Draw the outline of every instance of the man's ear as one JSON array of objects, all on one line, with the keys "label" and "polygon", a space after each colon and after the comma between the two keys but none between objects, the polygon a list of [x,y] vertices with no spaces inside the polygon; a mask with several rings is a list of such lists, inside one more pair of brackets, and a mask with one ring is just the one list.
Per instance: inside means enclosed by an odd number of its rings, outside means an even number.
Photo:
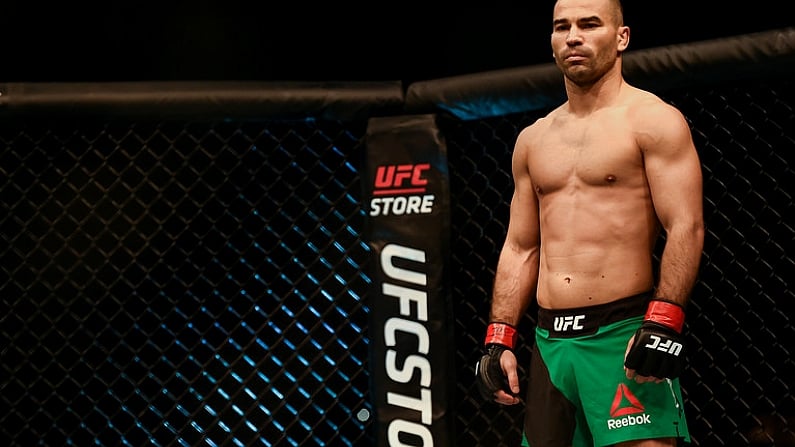
[{"label": "man's ear", "polygon": [[630,39],[630,28],[627,26],[622,26],[618,28],[617,39],[617,48],[619,52],[623,52],[628,47]]}]

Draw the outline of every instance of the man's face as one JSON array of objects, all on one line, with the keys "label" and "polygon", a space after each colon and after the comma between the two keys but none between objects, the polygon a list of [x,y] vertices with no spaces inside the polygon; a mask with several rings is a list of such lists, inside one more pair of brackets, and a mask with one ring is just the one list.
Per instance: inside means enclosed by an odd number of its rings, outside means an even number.
[{"label": "man's face", "polygon": [[551,36],[551,44],[556,63],[566,77],[578,85],[591,85],[612,68],[620,51],[625,50],[628,37],[628,28],[616,23],[618,16],[611,2],[607,0],[559,0],[555,6],[553,16],[553,30]]}]

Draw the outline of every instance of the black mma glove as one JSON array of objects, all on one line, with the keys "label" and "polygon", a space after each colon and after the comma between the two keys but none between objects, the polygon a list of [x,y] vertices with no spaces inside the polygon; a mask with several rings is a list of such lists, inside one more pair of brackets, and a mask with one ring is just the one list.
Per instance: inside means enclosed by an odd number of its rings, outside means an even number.
[{"label": "black mma glove", "polygon": [[684,365],[684,339],[681,333],[683,327],[685,315],[683,307],[675,303],[659,299],[652,299],[649,304],[642,325],[635,333],[633,343],[627,353],[625,360],[625,366],[630,369],[634,369],[638,375],[672,379],[677,377],[682,373]]},{"label": "black mma glove", "polygon": [[506,375],[504,374],[500,364],[500,358],[503,352],[507,350],[513,351],[518,334],[514,327],[506,323],[491,322],[488,327],[484,344],[485,352],[475,366],[475,373],[479,391],[484,399],[489,400],[494,400],[494,392],[500,389],[512,395],[514,394],[510,388]]}]

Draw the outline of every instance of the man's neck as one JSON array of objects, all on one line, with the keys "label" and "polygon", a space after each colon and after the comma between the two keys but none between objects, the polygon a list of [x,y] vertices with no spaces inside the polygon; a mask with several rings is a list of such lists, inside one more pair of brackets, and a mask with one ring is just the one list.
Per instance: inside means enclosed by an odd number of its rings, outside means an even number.
[{"label": "man's neck", "polygon": [[612,69],[594,83],[587,85],[577,85],[566,77],[565,84],[568,100],[568,108],[570,112],[576,115],[583,115],[612,104],[619,95],[624,84],[620,64],[616,64]]}]

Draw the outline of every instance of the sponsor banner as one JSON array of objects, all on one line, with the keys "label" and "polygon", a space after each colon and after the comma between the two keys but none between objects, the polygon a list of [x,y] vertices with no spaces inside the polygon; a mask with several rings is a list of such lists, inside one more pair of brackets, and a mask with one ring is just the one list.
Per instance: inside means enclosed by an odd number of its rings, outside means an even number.
[{"label": "sponsor banner", "polygon": [[449,175],[445,142],[437,126],[436,114],[370,118],[366,135],[365,168],[362,176],[367,224],[365,238],[372,251],[371,266],[372,284],[368,299],[370,306],[370,366],[377,446],[453,446],[453,420],[450,408],[456,381],[453,371],[452,312],[449,281],[450,221]]}]

